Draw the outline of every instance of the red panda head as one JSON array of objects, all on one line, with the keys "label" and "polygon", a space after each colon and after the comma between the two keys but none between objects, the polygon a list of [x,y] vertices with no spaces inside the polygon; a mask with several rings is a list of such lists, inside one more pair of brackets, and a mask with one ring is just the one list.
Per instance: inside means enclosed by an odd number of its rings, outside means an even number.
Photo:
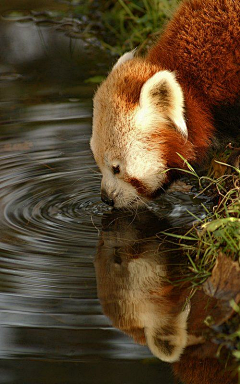
[{"label": "red panda head", "polygon": [[184,117],[184,100],[182,90],[173,72],[164,70],[142,58],[134,58],[131,52],[122,56],[115,65],[107,78],[98,89],[94,98],[93,131],[91,141],[91,148],[96,161],[102,173],[102,200],[117,208],[128,207],[134,207],[144,204],[146,200],[155,196],[170,181],[169,174],[165,171],[169,168],[182,167],[182,161],[177,152],[189,159],[193,153],[192,145],[187,141],[188,132]]}]

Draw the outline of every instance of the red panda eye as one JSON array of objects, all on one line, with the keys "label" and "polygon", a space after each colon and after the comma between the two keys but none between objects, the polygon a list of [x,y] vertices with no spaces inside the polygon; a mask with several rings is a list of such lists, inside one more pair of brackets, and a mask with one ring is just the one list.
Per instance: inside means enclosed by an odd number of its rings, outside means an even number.
[{"label": "red panda eye", "polygon": [[112,170],[114,174],[119,174],[120,172],[120,167],[118,166],[114,166],[113,165]]}]

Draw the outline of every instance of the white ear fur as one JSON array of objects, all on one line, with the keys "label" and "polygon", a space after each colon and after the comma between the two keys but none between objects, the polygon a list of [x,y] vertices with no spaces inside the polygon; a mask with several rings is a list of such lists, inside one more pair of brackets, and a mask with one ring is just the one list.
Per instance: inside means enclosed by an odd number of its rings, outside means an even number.
[{"label": "white ear fur", "polygon": [[164,327],[162,324],[158,327],[156,323],[153,327],[145,327],[145,333],[147,344],[152,353],[161,360],[168,362],[173,362],[178,361],[185,348],[187,344],[187,319],[189,312],[189,307],[188,307],[176,317],[173,319],[169,319],[167,327]]},{"label": "white ear fur", "polygon": [[150,110],[151,115],[154,115],[151,120],[158,120],[158,116],[163,117],[163,113],[172,120],[176,127],[183,136],[187,137],[188,133],[183,113],[184,109],[184,99],[183,92],[180,86],[175,77],[174,73],[166,70],[160,71],[155,74],[143,85],[140,96],[140,108],[146,109]]},{"label": "white ear fur", "polygon": [[116,68],[125,62],[130,60],[133,59],[136,51],[136,48],[131,51],[124,53],[118,60],[113,67],[112,70],[116,69]]}]

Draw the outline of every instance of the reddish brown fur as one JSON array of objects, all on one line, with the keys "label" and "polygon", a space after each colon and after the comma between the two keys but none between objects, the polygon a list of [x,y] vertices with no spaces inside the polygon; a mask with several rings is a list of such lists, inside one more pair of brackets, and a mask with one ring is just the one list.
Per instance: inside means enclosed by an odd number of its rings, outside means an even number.
[{"label": "reddish brown fur", "polygon": [[[216,357],[219,346],[209,341],[202,344],[187,347],[179,362],[173,363],[173,370],[176,376],[185,384],[211,384],[215,383],[220,384],[237,384],[237,376],[232,374],[231,366],[232,362],[230,359],[228,363],[222,364]],[[207,330],[209,330],[203,321],[209,316],[212,316],[213,319],[221,319],[223,314],[223,308],[221,309],[217,300],[206,295],[202,290],[198,290],[192,298],[191,301],[191,311],[188,320],[188,330],[191,335],[200,336],[204,336]],[[174,299],[174,289],[171,295],[171,302],[173,305]],[[180,295],[186,295],[186,293],[180,291]],[[228,364],[230,372],[227,372],[228,369],[226,364]]]},{"label": "reddish brown fur", "polygon": [[130,178],[126,177],[124,180],[129,183],[136,188],[137,192],[141,195],[145,195],[145,197],[148,193],[148,189],[142,182],[135,178]]},{"label": "reddish brown fur", "polygon": [[[177,134],[170,130],[161,131],[161,137],[154,135],[154,142],[164,137],[165,145],[160,147],[168,160],[168,167],[182,167],[182,160],[176,155],[177,151],[189,161],[203,160],[215,131],[211,108],[221,103],[234,103],[239,95],[239,25],[240,3],[232,0],[188,0],[183,3],[173,19],[168,25],[164,33],[158,42],[148,53],[147,59],[151,64],[158,65],[162,69],[176,71],[177,79],[183,90],[186,107],[186,119],[189,135],[186,144]],[[205,15],[201,9],[205,9]]]},{"label": "reddish brown fur", "polygon": [[167,162],[167,167],[185,168],[183,161],[177,154],[177,152],[190,162],[194,162],[197,158],[203,160],[210,145],[210,141],[214,131],[213,120],[211,115],[202,102],[192,95],[192,91],[184,90],[186,109],[186,118],[189,135],[187,140],[178,133],[174,127],[167,127],[151,135],[150,143],[161,143],[160,150]]},{"label": "reddish brown fur", "polygon": [[116,97],[119,101],[121,108],[126,107],[127,111],[138,106],[141,89],[145,82],[159,70],[159,67],[154,65],[150,66],[149,64],[146,65],[143,60],[140,60],[140,65],[141,67],[139,71],[132,70],[131,65],[129,68],[129,72],[127,71],[121,76],[121,80],[118,84],[118,88],[116,90]]},{"label": "reddish brown fur", "polygon": [[182,159],[177,155],[177,153],[181,154],[184,158],[190,161],[195,159],[195,151],[194,147],[190,141],[185,139],[173,128],[165,127],[167,128],[162,128],[160,133],[156,133],[152,134],[149,141],[152,143],[156,143],[161,145],[161,153],[167,161],[167,168],[173,167],[180,168],[184,168],[184,163]]},{"label": "reddish brown fur", "polygon": [[183,83],[190,87],[194,86],[198,93],[204,100],[204,104],[215,105],[221,103],[229,102],[233,103],[239,93],[239,25],[240,5],[239,1],[227,0],[189,0],[183,2],[175,16],[166,28],[165,32],[155,46],[149,53],[147,59],[154,64],[160,65],[166,69],[177,71],[178,77],[181,84]]},{"label": "reddish brown fur", "polygon": [[222,364],[215,358],[201,358],[192,355],[195,347],[191,348],[189,347],[186,353],[182,356],[180,361],[173,364],[173,369],[176,376],[178,378],[185,384],[237,384],[238,382],[237,375],[233,376],[232,377],[231,372],[227,372],[227,368]]}]

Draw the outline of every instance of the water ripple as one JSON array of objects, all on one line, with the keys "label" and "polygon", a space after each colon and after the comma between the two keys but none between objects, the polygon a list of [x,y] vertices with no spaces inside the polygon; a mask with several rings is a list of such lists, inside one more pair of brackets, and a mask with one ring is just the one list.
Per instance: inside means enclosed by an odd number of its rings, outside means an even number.
[{"label": "water ripple", "polygon": [[98,237],[98,228],[101,224],[101,215],[110,209],[99,200],[99,178],[88,146],[90,123],[80,122],[76,125],[68,125],[66,130],[62,124],[59,128],[54,125],[25,132],[18,137],[11,138],[2,143],[2,155],[0,159],[1,176],[0,181],[1,211],[0,218],[1,240],[0,238],[2,285],[7,292],[18,292],[25,293],[30,289],[32,295],[61,295],[74,294],[81,297],[92,296],[96,295],[94,274],[92,262]]}]

